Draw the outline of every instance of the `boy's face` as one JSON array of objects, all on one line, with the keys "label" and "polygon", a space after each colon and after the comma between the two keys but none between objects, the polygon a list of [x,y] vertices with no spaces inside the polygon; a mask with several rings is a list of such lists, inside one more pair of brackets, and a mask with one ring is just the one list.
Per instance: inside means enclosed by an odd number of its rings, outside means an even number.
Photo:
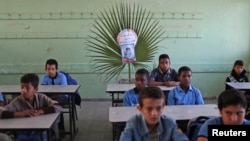
[{"label": "boy's face", "polygon": [[244,67],[239,65],[235,65],[234,68],[233,68],[235,72],[239,75],[241,74],[244,68]]},{"label": "boy's face", "polygon": [[31,83],[21,83],[21,95],[26,99],[34,98],[33,97],[35,93],[36,93],[38,89],[33,87]]},{"label": "boy's face", "polygon": [[137,89],[140,90],[144,88],[148,85],[148,79],[146,75],[138,74],[136,74],[135,77],[135,82],[134,82]]},{"label": "boy's face", "polygon": [[56,70],[56,65],[53,65],[47,64],[45,69],[47,73],[50,77],[55,77],[56,76],[57,68]]},{"label": "boy's face", "polygon": [[238,125],[242,124],[245,117],[245,109],[240,105],[229,105],[231,106],[224,107],[220,112],[220,113],[222,117],[223,124],[228,125]]},{"label": "boy's face", "polygon": [[160,119],[161,116],[163,112],[165,104],[164,99],[159,99],[145,98],[147,99],[143,99],[143,106],[138,106],[139,111],[142,113],[148,126],[153,126],[157,124]]},{"label": "boy's face", "polygon": [[162,58],[161,60],[160,58],[159,65],[159,66],[162,72],[164,72],[164,73],[168,71],[170,67],[170,60],[166,58]]},{"label": "boy's face", "polygon": [[181,85],[185,86],[189,86],[192,80],[192,73],[189,71],[184,71],[180,74],[179,78]]}]

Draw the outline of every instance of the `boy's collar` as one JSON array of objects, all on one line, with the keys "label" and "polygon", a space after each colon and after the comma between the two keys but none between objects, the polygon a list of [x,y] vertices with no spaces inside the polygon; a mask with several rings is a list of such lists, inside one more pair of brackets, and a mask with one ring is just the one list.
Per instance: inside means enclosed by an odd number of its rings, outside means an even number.
[{"label": "boy's collar", "polygon": [[57,78],[58,74],[58,72],[55,73],[57,74],[53,77],[49,76],[49,78],[53,79]]},{"label": "boy's collar", "polygon": [[162,71],[159,66],[158,69],[161,74],[170,73],[171,72],[171,68],[168,69],[167,72],[163,73],[165,72],[162,72]]}]

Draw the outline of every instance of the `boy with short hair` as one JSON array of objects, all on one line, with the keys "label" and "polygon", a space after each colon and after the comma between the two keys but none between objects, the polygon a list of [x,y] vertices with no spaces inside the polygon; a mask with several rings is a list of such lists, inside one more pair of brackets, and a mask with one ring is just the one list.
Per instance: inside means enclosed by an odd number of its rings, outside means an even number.
[{"label": "boy with short hair", "polygon": [[240,91],[233,89],[229,89],[222,92],[221,92],[218,98],[218,108],[221,115],[221,116],[209,119],[202,125],[198,134],[198,140],[196,141],[208,141],[208,125],[250,125],[250,121],[245,119],[246,110],[247,106],[247,102],[245,96]]},{"label": "boy with short hair", "polygon": [[175,86],[179,84],[178,80],[178,76],[176,70],[170,67],[170,57],[166,54],[161,54],[159,57],[159,63],[157,68],[153,69],[153,70],[150,75],[150,85],[153,86]]},{"label": "boy with short hair", "polygon": [[[45,68],[46,74],[43,75],[42,80],[42,85],[67,85],[67,80],[64,74],[58,71],[58,62],[54,59],[49,59],[46,61]],[[63,105],[68,102],[68,95],[57,94],[57,95],[50,96],[51,98],[55,100],[61,105]]]},{"label": "boy with short hair", "polygon": [[[29,73],[22,76],[20,81],[21,83],[21,95],[12,100],[9,104],[5,106],[4,110],[0,110],[0,118],[4,118],[27,117],[36,116],[44,114],[54,113],[57,112],[61,112],[62,108],[58,105],[56,104],[57,102],[51,99],[45,95],[40,93],[37,93],[38,90],[39,78],[36,74],[32,73]],[[41,137],[40,136],[40,132],[32,132],[22,131],[24,132],[19,132],[17,135],[17,141],[26,140],[36,140]],[[46,137],[47,135],[42,134]]]},{"label": "boy with short hair", "polygon": [[[42,80],[42,85],[67,85],[67,80],[66,76],[62,73],[58,71],[58,64],[57,60],[53,59],[49,59],[46,61],[45,68],[46,74],[43,75]],[[59,105],[63,106],[69,102],[68,95],[66,94],[58,94],[54,95],[50,95],[50,96],[52,99],[57,101]],[[64,116],[65,115],[61,114],[59,125],[60,132],[61,131],[65,131],[64,120]],[[64,134],[61,134],[61,136],[64,136]]]},{"label": "boy with short hair", "polygon": [[129,90],[125,92],[123,100],[123,106],[135,106],[139,104],[138,100],[139,96],[139,92],[148,85],[149,77],[149,73],[146,69],[142,68],[143,69],[138,69],[135,74],[135,78],[134,85],[135,83],[135,88]]},{"label": "boy with short hair", "polygon": [[176,123],[175,120],[165,115],[162,115],[165,105],[165,99],[164,95],[162,91],[159,87],[154,87],[150,86],[145,88],[141,91],[141,92],[139,96],[139,104],[138,109],[140,112],[140,114],[135,115],[127,121],[126,126],[120,137],[120,141],[148,141],[152,140],[163,141],[188,141],[188,139],[186,135],[180,131],[179,131]]},{"label": "boy with short hair", "polygon": [[[249,82],[248,77],[246,75],[246,71],[244,67],[244,62],[241,60],[237,60],[234,62],[233,69],[232,69],[230,74],[228,77],[227,75],[226,82]],[[231,87],[227,85],[226,84],[226,89],[230,89]]]},{"label": "boy with short hair", "polygon": [[178,75],[180,82],[180,84],[170,91],[168,95],[168,105],[195,105],[204,104],[204,101],[201,93],[200,90],[191,85],[192,77],[192,72],[190,68],[186,66],[182,66],[178,71]]}]

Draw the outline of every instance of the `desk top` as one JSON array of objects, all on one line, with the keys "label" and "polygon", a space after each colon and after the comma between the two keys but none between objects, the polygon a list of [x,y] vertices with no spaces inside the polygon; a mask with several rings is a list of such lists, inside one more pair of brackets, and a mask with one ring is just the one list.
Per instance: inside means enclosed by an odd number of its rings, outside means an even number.
[{"label": "desk top", "polygon": [[[188,120],[194,117],[201,116],[220,116],[219,111],[216,104],[205,104],[203,105],[181,105],[169,106],[165,106],[163,114],[167,115],[177,120]],[[139,110],[138,111],[136,107],[110,107],[109,110],[109,120],[111,123],[120,122],[125,122],[131,117],[136,114],[140,113]]]},{"label": "desk top", "polygon": [[50,129],[52,125],[53,125],[55,121],[59,116],[60,113],[51,113],[53,114],[49,114],[37,116],[32,117],[16,118],[4,119],[0,119],[0,129],[2,130],[6,129],[10,130],[25,129]]},{"label": "desk top", "polygon": [[249,89],[250,89],[250,82],[241,82],[237,83],[233,82],[226,82],[226,84],[236,89],[246,89],[244,90]]},{"label": "desk top", "polygon": [[[47,93],[45,94],[52,93],[66,93],[70,94],[71,93],[75,93],[80,87],[80,85],[65,85],[67,86],[59,85],[39,85],[38,88],[38,92],[43,93]],[[4,94],[9,94],[7,93],[13,94],[17,93],[19,94],[21,89],[20,86],[21,85],[0,85],[0,91]]]},{"label": "desk top", "polygon": [[[124,93],[126,91],[135,87],[135,84],[107,84],[107,87],[106,92],[109,93]],[[176,87],[159,86],[158,87],[160,88],[164,91],[169,91],[173,89],[174,88]]]}]

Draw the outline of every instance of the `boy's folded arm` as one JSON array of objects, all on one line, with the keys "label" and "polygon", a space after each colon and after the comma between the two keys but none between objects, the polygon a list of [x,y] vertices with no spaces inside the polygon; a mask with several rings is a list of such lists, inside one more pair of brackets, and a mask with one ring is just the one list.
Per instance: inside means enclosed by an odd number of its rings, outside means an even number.
[{"label": "boy's folded arm", "polygon": [[14,116],[15,112],[6,111],[2,111],[1,118],[4,118],[2,119],[7,118],[14,118]]},{"label": "boy's folded arm", "polygon": [[41,109],[43,110],[43,114],[55,113],[56,111],[54,107],[48,107]]}]

